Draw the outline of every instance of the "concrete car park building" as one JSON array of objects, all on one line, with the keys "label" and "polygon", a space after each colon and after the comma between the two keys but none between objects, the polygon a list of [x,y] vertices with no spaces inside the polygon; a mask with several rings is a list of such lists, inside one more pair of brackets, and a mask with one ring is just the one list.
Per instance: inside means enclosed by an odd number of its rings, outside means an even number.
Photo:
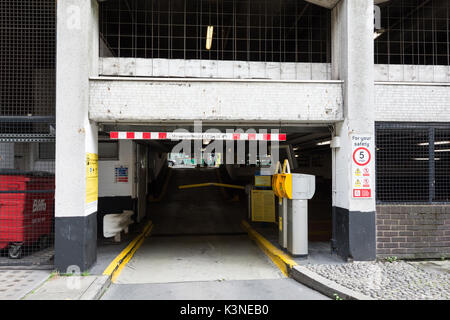
[{"label": "concrete car park building", "polygon": [[[40,0],[36,1],[3,1],[0,5],[1,26],[0,169],[54,173],[54,265],[61,272],[74,265],[85,271],[95,263],[103,216],[131,209],[136,224],[153,216],[148,199],[159,195],[168,171],[168,154],[178,142],[168,139],[167,133],[182,129],[193,133],[195,122],[201,122],[202,130],[214,129],[218,132],[242,129],[244,140],[250,139],[246,133],[280,134],[280,159],[289,158],[293,172],[316,174],[316,195],[310,202],[310,240],[329,242],[333,252],[345,260],[366,261],[389,256],[405,258],[437,258],[450,256],[450,4],[445,0],[169,0]],[[257,168],[245,163],[235,164],[225,158],[221,172],[230,181],[243,185],[249,183]],[[10,175],[0,179],[5,186]],[[246,208],[245,197],[241,205]]]}]

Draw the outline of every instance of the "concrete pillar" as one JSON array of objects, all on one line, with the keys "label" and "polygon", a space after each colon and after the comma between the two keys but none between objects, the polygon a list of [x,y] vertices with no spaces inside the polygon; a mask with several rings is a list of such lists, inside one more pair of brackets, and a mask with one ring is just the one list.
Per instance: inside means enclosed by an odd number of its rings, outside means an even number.
[{"label": "concrete pillar", "polygon": [[56,165],[55,234],[55,266],[61,273],[70,270],[78,270],[85,271],[96,261],[97,233],[96,217],[98,192],[98,175],[96,159],[98,152],[98,130],[96,124],[89,121],[88,114],[89,90],[89,77],[98,75],[98,5],[96,0],[59,0],[57,4],[57,68],[56,101]]},{"label": "concrete pillar", "polygon": [[[374,121],[375,117],[374,108],[374,33],[373,5],[372,1],[341,0],[332,10],[332,70],[333,80],[344,80],[344,112],[345,120],[335,125],[334,136],[339,136],[339,141],[333,150],[333,233],[332,246],[339,255],[346,259],[361,260],[374,260],[376,255],[375,230],[375,186]],[[369,182],[369,188],[363,186],[364,182]],[[363,172],[367,172],[370,176],[365,176]],[[360,163],[359,156],[363,159]],[[370,188],[371,194],[367,193]],[[366,160],[370,160],[366,165]]]}]

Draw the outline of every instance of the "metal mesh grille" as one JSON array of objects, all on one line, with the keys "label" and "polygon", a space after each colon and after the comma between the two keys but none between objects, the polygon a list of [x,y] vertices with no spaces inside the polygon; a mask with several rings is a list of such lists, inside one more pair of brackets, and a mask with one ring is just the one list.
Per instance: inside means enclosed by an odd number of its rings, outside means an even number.
[{"label": "metal mesh grille", "polygon": [[448,129],[436,129],[434,134],[435,140],[434,150],[435,156],[434,162],[435,166],[435,181],[434,200],[441,202],[450,202],[450,128]]},{"label": "metal mesh grille", "polygon": [[450,198],[450,180],[449,176],[450,160],[450,129],[437,128],[432,125],[422,125],[388,124],[377,124],[376,139],[377,198],[381,202],[448,202]]},{"label": "metal mesh grille", "polygon": [[446,0],[392,0],[384,4],[380,5],[381,9],[382,32],[375,41],[375,63],[380,64],[401,64],[424,65],[450,65],[450,1]]},{"label": "metal mesh grille", "polygon": [[0,5],[0,265],[33,265],[49,264],[53,254],[54,195],[55,185],[54,173],[55,161],[54,147],[55,131],[55,71],[56,49],[56,1],[52,0],[1,0]]},{"label": "metal mesh grille", "polygon": [[[100,15],[101,37],[101,56],[145,58],[192,59],[292,62],[330,62],[330,11],[303,1],[295,0],[282,0],[278,1],[266,0],[198,0],[194,1],[182,0],[111,0],[101,4]],[[207,26],[214,26],[212,46],[210,50],[206,50]]]}]

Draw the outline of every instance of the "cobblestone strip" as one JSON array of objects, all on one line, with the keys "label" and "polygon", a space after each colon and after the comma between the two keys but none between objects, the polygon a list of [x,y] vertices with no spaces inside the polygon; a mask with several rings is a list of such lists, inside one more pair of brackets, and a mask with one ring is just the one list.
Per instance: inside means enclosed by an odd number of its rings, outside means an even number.
[{"label": "cobblestone strip", "polygon": [[387,300],[450,300],[450,276],[447,274],[442,274],[429,272],[403,261],[390,262],[357,262],[339,265],[305,265],[306,268],[324,277],[352,290],[359,292],[376,299]]}]

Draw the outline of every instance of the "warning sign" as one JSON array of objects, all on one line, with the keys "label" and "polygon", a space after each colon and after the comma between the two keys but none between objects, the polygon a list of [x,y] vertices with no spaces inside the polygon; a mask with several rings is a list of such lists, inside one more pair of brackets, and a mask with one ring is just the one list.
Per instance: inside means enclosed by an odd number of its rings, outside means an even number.
[{"label": "warning sign", "polygon": [[373,182],[371,174],[373,142],[374,140],[372,135],[351,135],[352,145],[352,155],[353,189],[352,193],[354,198],[372,198],[372,194]]},{"label": "warning sign", "polygon": [[98,199],[98,154],[88,153],[86,155],[86,204],[85,213],[90,214],[97,211]]},{"label": "warning sign", "polygon": [[128,183],[128,167],[120,166],[116,166],[115,169],[115,183]]}]

